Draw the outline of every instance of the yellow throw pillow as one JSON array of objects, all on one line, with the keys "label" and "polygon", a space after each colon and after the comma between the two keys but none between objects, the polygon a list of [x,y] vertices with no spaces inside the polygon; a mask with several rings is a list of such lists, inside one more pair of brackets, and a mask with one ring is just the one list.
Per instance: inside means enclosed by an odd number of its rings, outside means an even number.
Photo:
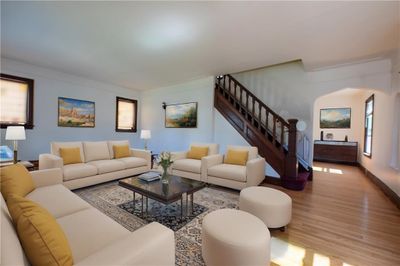
[{"label": "yellow throw pillow", "polygon": [[35,186],[30,173],[28,171],[22,164],[17,163],[13,165],[1,168],[0,171],[1,192],[5,200],[7,201],[10,194],[15,194],[19,196],[24,197],[29,193],[35,189]]},{"label": "yellow throw pillow", "polygon": [[10,213],[17,230],[18,236],[27,257],[31,265],[61,265],[65,266],[73,264],[72,252],[67,239],[62,229],[53,216],[46,210],[39,205],[25,198],[13,194],[11,194],[7,203]]},{"label": "yellow throw pillow", "polygon": [[236,150],[230,149],[226,152],[228,153],[225,155],[224,163],[229,164],[242,165],[246,165],[248,158],[248,154],[249,152],[245,150]]},{"label": "yellow throw pillow", "polygon": [[79,147],[75,147],[77,148],[61,148],[59,149],[60,157],[63,159],[64,165],[79,163],[82,163],[82,161]]},{"label": "yellow throw pillow", "polygon": [[113,145],[114,158],[116,159],[120,158],[129,157],[131,156],[131,154],[130,150],[129,145]]},{"label": "yellow throw pillow", "polygon": [[191,146],[191,148],[187,155],[187,158],[192,159],[196,159],[201,160],[203,156],[204,157],[208,155],[208,153],[209,147],[195,146]]}]

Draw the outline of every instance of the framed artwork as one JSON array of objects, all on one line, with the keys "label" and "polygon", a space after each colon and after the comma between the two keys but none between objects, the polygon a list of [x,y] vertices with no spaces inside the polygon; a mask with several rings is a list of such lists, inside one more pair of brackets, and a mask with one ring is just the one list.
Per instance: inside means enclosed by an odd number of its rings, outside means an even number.
[{"label": "framed artwork", "polygon": [[191,103],[186,103],[166,105],[165,112],[165,128],[197,128],[197,102],[189,102]]},{"label": "framed artwork", "polygon": [[137,100],[120,97],[116,97],[116,129],[115,127],[116,132],[137,132]]},{"label": "framed artwork", "polygon": [[351,124],[351,108],[328,108],[326,109],[321,109],[320,112],[320,128],[350,128]]},{"label": "framed artwork", "polygon": [[90,101],[81,100],[62,97],[58,97],[58,127],[95,127],[95,103]]}]

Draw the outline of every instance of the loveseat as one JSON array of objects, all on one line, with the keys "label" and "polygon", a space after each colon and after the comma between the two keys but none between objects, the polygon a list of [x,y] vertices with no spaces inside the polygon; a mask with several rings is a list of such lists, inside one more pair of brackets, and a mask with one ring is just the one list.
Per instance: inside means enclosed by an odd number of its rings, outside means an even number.
[{"label": "loveseat", "polygon": [[[39,157],[39,170],[57,168],[62,169],[63,179],[63,184],[70,189],[75,189],[109,181],[129,176],[136,175],[149,171],[151,167],[151,155],[150,151],[130,148],[131,153],[129,157],[114,159],[114,153],[113,146],[126,145],[130,145],[128,140],[121,141],[69,142],[51,142],[51,154],[41,154]],[[60,148],[79,148],[82,163],[64,164],[63,160],[60,156]]]},{"label": "loveseat", "polygon": [[[37,203],[47,210],[56,220],[65,234],[72,252],[74,265],[175,265],[175,243],[173,231],[158,223],[154,222],[144,226],[134,232],[130,232],[119,224],[90,205],[73,193],[63,185],[63,175],[61,168],[31,171],[35,189],[24,197]],[[2,194],[1,199],[1,265],[29,265],[15,229],[4,199]]]}]

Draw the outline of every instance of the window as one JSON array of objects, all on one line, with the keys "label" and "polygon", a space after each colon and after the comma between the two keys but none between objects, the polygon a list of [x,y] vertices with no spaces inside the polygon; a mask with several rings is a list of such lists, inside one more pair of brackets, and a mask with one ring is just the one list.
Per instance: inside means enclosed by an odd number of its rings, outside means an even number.
[{"label": "window", "polygon": [[370,157],[371,157],[372,153],[372,147],[373,127],[373,123],[374,103],[374,95],[372,95],[366,100],[365,105],[365,121],[364,142],[364,148],[363,152],[365,156]]},{"label": "window", "polygon": [[0,122],[1,128],[5,128],[11,125],[24,125],[25,128],[32,129],[33,127],[33,93],[34,81],[31,79],[13,76],[5,74],[0,74],[1,79],[0,82]]},{"label": "window", "polygon": [[116,97],[116,131],[119,132],[136,132],[137,130],[137,100],[129,99],[120,97]]}]

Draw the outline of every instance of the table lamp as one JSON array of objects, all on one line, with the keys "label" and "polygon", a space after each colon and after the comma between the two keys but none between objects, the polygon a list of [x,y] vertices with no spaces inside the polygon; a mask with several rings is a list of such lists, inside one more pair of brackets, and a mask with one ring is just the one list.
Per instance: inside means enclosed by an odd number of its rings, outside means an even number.
[{"label": "table lamp", "polygon": [[145,144],[144,148],[146,151],[148,147],[147,146],[147,142],[150,138],[151,140],[151,131],[149,130],[141,130],[140,138],[145,140]]},{"label": "table lamp", "polygon": [[24,126],[8,126],[6,130],[5,140],[13,140],[14,158],[14,163],[17,163],[18,159],[17,161],[18,140],[24,140],[26,139],[25,130]]}]

